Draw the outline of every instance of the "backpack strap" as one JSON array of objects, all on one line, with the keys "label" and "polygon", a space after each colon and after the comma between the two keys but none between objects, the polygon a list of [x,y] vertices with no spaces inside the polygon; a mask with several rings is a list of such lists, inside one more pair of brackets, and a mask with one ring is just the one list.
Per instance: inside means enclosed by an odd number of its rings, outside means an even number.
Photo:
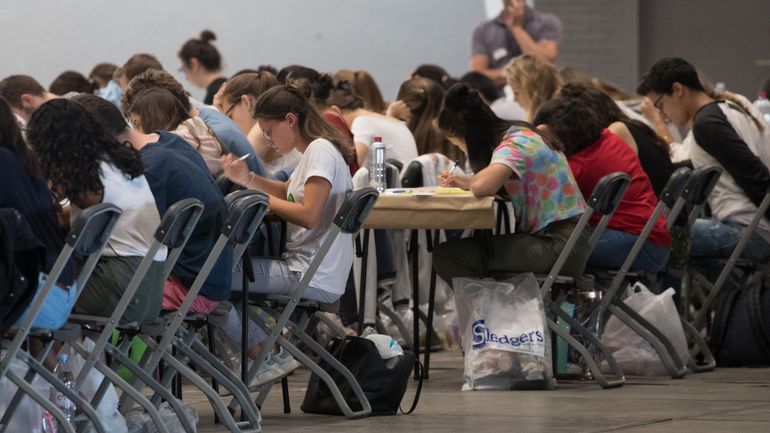
[{"label": "backpack strap", "polygon": [[411,414],[415,410],[419,400],[423,383],[424,375],[424,371],[423,366],[418,357],[415,360],[415,364],[418,370],[419,374],[418,383],[413,402],[409,410],[405,412],[399,405],[399,409],[402,413],[407,414]]},{"label": "backpack strap", "polygon": [[748,289],[749,298],[747,303],[749,320],[754,334],[757,345],[765,355],[766,359],[770,360],[770,334],[764,320],[762,300],[763,284],[759,282]]}]

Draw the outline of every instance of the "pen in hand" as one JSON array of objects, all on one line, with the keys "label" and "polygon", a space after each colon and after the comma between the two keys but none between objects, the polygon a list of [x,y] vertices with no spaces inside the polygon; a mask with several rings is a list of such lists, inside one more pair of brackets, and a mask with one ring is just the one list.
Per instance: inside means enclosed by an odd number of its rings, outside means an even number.
[{"label": "pen in hand", "polygon": [[443,186],[447,186],[449,185],[448,182],[449,178],[457,166],[459,161],[459,159],[457,160],[455,160],[453,165],[449,171],[447,173],[446,177],[445,177],[443,182]]}]

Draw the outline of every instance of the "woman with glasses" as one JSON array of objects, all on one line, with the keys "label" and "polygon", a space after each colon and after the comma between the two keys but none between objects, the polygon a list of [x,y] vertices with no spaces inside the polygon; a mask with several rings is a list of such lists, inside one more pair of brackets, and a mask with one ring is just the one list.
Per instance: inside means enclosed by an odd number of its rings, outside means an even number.
[{"label": "woman with glasses", "polygon": [[237,124],[241,131],[247,138],[257,156],[263,161],[265,168],[270,176],[274,176],[278,171],[283,169],[288,172],[295,167],[301,156],[297,151],[284,155],[275,150],[263,133],[256,119],[252,116],[255,103],[264,92],[279,84],[274,75],[268,72],[257,72],[255,73],[246,73],[235,76],[224,85],[219,95],[222,110],[233,122]]},{"label": "woman with glasses", "polygon": [[[260,190],[270,196],[270,210],[287,222],[287,240],[284,260],[257,259],[253,261],[255,280],[250,286],[249,291],[268,294],[291,294],[319,251],[323,240],[347,194],[353,187],[347,164],[353,157],[352,150],[338,130],[324,120],[311,101],[310,87],[304,82],[270,88],[256,101],[253,113],[264,135],[275,149],[283,155],[297,150],[303,156],[287,182],[271,180],[250,172],[244,162],[229,155],[222,159],[225,174],[233,181],[246,187]],[[352,234],[340,234],[323,260],[303,297],[326,303],[335,302],[344,292],[353,259]],[[257,376],[257,384],[276,379],[296,367],[296,362],[287,354],[279,352],[262,365]],[[255,358],[261,349],[259,343],[267,336],[251,325],[249,355]],[[232,281],[241,281],[235,275]]]}]

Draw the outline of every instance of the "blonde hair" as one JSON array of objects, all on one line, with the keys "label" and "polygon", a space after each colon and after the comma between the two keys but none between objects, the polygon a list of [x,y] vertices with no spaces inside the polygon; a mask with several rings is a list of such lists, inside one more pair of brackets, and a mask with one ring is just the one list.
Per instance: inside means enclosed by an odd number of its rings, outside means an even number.
[{"label": "blonde hair", "polygon": [[557,93],[562,86],[563,82],[559,72],[554,65],[537,56],[529,54],[523,54],[514,58],[505,66],[504,70],[508,80],[516,83],[528,93],[531,101],[531,105],[529,109],[529,118],[532,119],[538,108],[545,102],[555,97]]}]

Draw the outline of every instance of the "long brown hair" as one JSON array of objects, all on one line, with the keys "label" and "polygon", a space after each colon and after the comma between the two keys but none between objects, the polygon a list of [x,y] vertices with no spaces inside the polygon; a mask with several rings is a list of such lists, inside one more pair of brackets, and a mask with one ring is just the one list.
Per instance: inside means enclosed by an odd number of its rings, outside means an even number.
[{"label": "long brown hair", "polygon": [[436,123],[445,93],[440,84],[427,78],[416,77],[403,82],[398,92],[397,99],[403,101],[409,109],[411,114],[407,125],[415,139],[419,155],[436,152],[441,153],[453,160],[461,159],[464,161],[464,155],[456,146],[452,145],[446,137],[439,129]]},{"label": "long brown hair", "polygon": [[237,102],[243,95],[259,98],[264,92],[270,88],[278,85],[278,81],[272,73],[265,71],[241,74],[228,80],[222,94],[223,100],[232,104]]},{"label": "long brown hair", "polygon": [[298,119],[298,130],[303,139],[309,143],[316,139],[321,138],[328,140],[335,146],[342,156],[346,164],[352,162],[354,153],[349,141],[345,139],[339,131],[324,120],[311,100],[311,88],[303,79],[299,81],[293,81],[288,84],[273,87],[262,94],[255,104],[253,114],[254,118],[273,119],[283,119],[289,113],[293,113]]},{"label": "long brown hair", "polygon": [[128,112],[138,116],[140,124],[134,126],[145,133],[152,133],[159,130],[174,131],[184,121],[190,118],[189,114],[185,109],[180,102],[172,93],[165,89],[157,87],[145,89],[136,94],[133,99],[133,103]]},{"label": "long brown hair", "polygon": [[367,71],[361,70],[356,71],[346,70],[341,70],[336,73],[334,77],[337,82],[346,81],[350,84],[352,92],[360,96],[364,101],[364,108],[378,113],[384,113],[387,108],[380,90],[373,77]]}]

